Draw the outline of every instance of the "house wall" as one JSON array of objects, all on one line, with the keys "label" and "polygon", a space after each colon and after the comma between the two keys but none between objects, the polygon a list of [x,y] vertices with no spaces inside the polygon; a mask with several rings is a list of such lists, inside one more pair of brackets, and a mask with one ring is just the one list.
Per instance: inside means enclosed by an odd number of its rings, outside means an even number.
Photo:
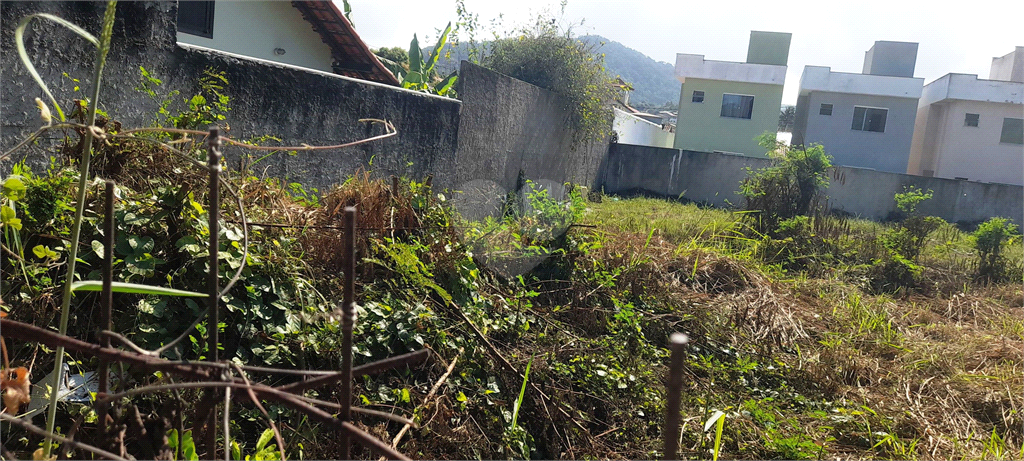
[{"label": "house wall", "polygon": [[[147,126],[154,121],[159,103],[132,89],[139,85],[141,65],[164,83],[156,90],[162,94],[180,90],[179,100],[197,93],[197,80],[207,68],[224,72],[229,82],[225,89],[232,109],[221,124],[232,138],[245,139],[265,135],[278,136],[284,145],[336,145],[380,134],[382,129],[357,120],[364,118],[389,119],[398,130],[397,136],[350,148],[269,155],[253,168],[257,171],[323,190],[346,179],[359,168],[371,169],[377,175],[401,174],[419,178],[437,172],[436,183],[454,183],[460,102],[389,86],[271,62],[176,44],[176,2],[119,2],[111,49],[104,74],[100,106],[126,127]],[[81,25],[96,34],[105,4],[97,2],[5,2],[0,10],[0,62],[5,84],[0,86],[0,148],[7,150],[41,125],[33,99],[42,95],[20,62],[14,47],[13,30],[22,16],[38,12],[51,13]],[[41,75],[68,111],[69,101],[83,94],[72,92],[73,82],[61,76],[63,72],[81,80],[83,89],[90,89],[92,64],[93,53],[81,39],[48,21],[33,21],[25,44]],[[36,166],[43,166],[60,142],[59,138],[19,152],[0,166],[8,172],[12,162],[25,157]],[[235,169],[247,151],[230,147],[225,152],[228,164]],[[183,107],[179,101],[170,110]]]},{"label": "house wall", "polygon": [[674,140],[674,133],[664,131],[660,125],[637,117],[616,108],[614,110],[615,115],[613,121],[612,128],[618,135],[617,143],[671,148]]},{"label": "house wall", "polygon": [[[1020,185],[1024,185],[1024,145],[999,143],[1004,117],[1022,118],[1022,105],[976,101],[948,100],[944,104],[932,104],[931,113],[936,114],[927,130],[921,134],[930,149],[929,162],[920,166],[921,173],[926,169],[934,171],[934,176],[945,178],[966,178],[970,180]],[[965,113],[979,114],[978,127],[964,126]]]},{"label": "house wall", "polygon": [[[773,133],[777,132],[779,112],[781,105],[783,86],[779,85],[687,78],[682,85],[674,147],[680,149],[711,152],[718,151],[738,153],[750,156],[765,157],[765,150],[759,146],[756,138],[766,131]],[[725,93],[755,96],[751,119],[741,119],[721,116],[722,98]],[[705,91],[704,103],[692,103],[692,94],[694,90]]]},{"label": "house wall", "polygon": [[918,44],[910,42],[876,41],[872,47],[866,52],[862,74],[912,78],[914,74],[918,49]]},{"label": "house wall", "polygon": [[788,33],[757,31],[751,31],[748,47],[748,51],[746,63],[786,66],[788,62],[788,58],[792,36],[792,34]]},{"label": "house wall", "polygon": [[[798,114],[803,107],[807,123],[799,123],[799,134],[794,133],[794,143],[798,139],[805,145],[816,143],[822,144],[829,155],[834,156],[833,164],[872,169],[893,173],[906,173],[917,111],[917,99],[827,92],[812,92],[806,96],[806,105],[802,106],[798,100]],[[888,109],[885,130],[883,133],[852,130],[854,106],[863,106]],[[832,116],[820,115],[819,108],[822,103],[833,104]]]},{"label": "house wall", "polygon": [[[936,178],[928,178],[849,167],[837,167],[832,170],[827,194],[829,207],[867,219],[884,220],[897,210],[893,196],[911,185],[933,192],[933,198],[922,203],[918,209],[922,214],[938,216],[950,222],[980,222],[994,216],[1010,218],[1017,223],[1024,223],[1024,188],[1014,185],[992,184]],[[747,177],[746,168],[759,169],[770,165],[771,161],[767,159],[651,147],[616,144],[611,147],[601,183],[606,193],[641,191],[667,197],[679,197],[720,207],[742,207],[745,199],[737,193],[741,181]]]},{"label": "house wall", "polygon": [[[216,1],[214,11],[213,39],[177,32],[177,38],[179,42],[272,61],[329,72],[333,71],[331,50],[291,3],[283,1]],[[277,48],[285,49],[285,55],[277,55],[273,52]]]}]

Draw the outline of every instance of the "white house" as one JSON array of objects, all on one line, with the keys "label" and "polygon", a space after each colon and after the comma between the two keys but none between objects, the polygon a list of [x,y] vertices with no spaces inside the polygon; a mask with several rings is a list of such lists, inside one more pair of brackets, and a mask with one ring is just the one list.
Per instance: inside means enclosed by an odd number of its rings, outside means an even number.
[{"label": "white house", "polygon": [[990,72],[990,79],[986,80],[972,74],[948,74],[926,85],[920,101],[907,174],[1019,185],[1024,185],[1024,47],[1017,47],[1014,51],[1002,57],[994,58]]},{"label": "white house", "polygon": [[220,51],[388,84],[397,85],[398,81],[372,53],[332,1],[254,1],[179,1],[177,13],[177,39],[179,43],[214,49]]}]

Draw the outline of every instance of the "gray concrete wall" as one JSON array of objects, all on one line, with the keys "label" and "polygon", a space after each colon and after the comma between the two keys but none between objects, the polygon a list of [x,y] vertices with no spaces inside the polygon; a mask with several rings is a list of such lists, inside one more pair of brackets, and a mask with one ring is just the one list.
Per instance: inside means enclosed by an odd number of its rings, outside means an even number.
[{"label": "gray concrete wall", "polygon": [[[838,165],[865,168],[894,173],[906,173],[909,159],[917,110],[917,99],[815,91],[809,94],[805,108],[798,100],[798,114],[803,108],[806,120],[800,119],[794,133],[794,143],[808,145],[815,143],[822,144],[828,154],[834,157],[833,163]],[[888,109],[885,131],[881,132],[851,130],[855,105]],[[833,103],[832,116],[819,115],[819,108],[822,103]]]},{"label": "gray concrete wall", "polygon": [[572,133],[567,124],[568,105],[564,99],[551,92],[464,61],[461,66],[458,92],[463,101],[457,151],[458,177],[459,184],[475,180],[494,181],[507,190],[515,190],[521,171],[524,178],[532,180],[548,179],[556,183],[569,181],[589,186],[594,186],[608,146],[605,140],[584,142],[573,147]]},{"label": "gray concrete wall", "polygon": [[[403,174],[418,178],[434,172],[440,185],[454,183],[455,157],[461,102],[325,73],[176,45],[176,2],[120,2],[100,100],[102,108],[127,127],[148,125],[153,119],[158,103],[134,89],[140,80],[139,66],[144,66],[163,83],[158,92],[181,91],[181,96],[196,94],[198,79],[206,68],[225,72],[230,83],[226,89],[232,109],[223,125],[231,127],[227,135],[240,139],[263,135],[279,136],[285,144],[335,145],[382,133],[382,129],[358,122],[362,117],[392,120],[398,131],[398,136],[347,149],[275,154],[254,168],[322,190],[343,180],[361,166],[381,175]],[[42,11],[63,17],[98,35],[104,4],[97,2],[4,2],[0,10],[0,64],[4,83],[0,89],[0,148],[8,149],[41,124],[33,98],[43,96],[20,63],[12,34],[21,16]],[[35,20],[26,35],[28,54],[67,112],[72,98],[80,98],[91,86],[93,51],[85,41],[48,21]],[[28,153],[39,163],[52,153],[45,145],[14,155],[14,161]],[[242,152],[235,148],[226,149],[227,160],[235,166]],[[73,82],[61,76],[63,72],[81,80],[82,92],[72,92]],[[11,161],[4,161],[3,169],[9,169]]]},{"label": "gray concrete wall", "polygon": [[[848,167],[837,167],[832,170],[831,184],[826,193],[830,207],[867,219],[884,220],[897,210],[893,196],[911,185],[933,192],[933,199],[923,202],[918,208],[922,214],[938,216],[950,222],[979,222],[994,216],[1010,218],[1019,224],[1024,222],[1024,188],[1018,186],[921,177]],[[602,184],[606,193],[641,191],[668,197],[679,197],[720,207],[743,207],[744,199],[737,192],[741,181],[747,177],[746,167],[756,170],[771,165],[771,160],[737,156],[622,144],[611,146]]]}]

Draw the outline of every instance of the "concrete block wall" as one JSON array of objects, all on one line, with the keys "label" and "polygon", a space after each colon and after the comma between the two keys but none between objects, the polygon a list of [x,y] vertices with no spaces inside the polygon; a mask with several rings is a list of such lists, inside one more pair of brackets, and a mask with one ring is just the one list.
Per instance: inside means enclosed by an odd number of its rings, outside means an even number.
[{"label": "concrete block wall", "polygon": [[[865,219],[884,220],[897,210],[893,196],[911,185],[933,192],[933,198],[920,204],[919,211],[924,214],[938,216],[950,222],[979,222],[995,216],[1013,219],[1016,224],[1024,223],[1024,186],[930,178],[847,167],[836,167],[831,171],[830,186],[826,192],[830,207]],[[608,160],[601,183],[606,193],[641,191],[667,197],[679,197],[720,207],[742,207],[745,199],[737,193],[741,181],[747,177],[747,167],[755,170],[769,166],[772,160],[738,156],[623,144],[615,144],[610,148]]]},{"label": "concrete block wall", "polygon": [[[112,45],[105,71],[100,106],[126,127],[148,126],[153,120],[159,103],[134,89],[141,79],[140,65],[164,82],[156,92],[181,91],[181,97],[196,94],[198,81],[206,68],[224,72],[229,82],[224,92],[230,97],[231,110],[221,125],[228,128],[227,135],[240,140],[269,134],[281,138],[284,145],[336,145],[383,133],[382,128],[357,121],[363,118],[389,119],[398,130],[397,136],[346,149],[274,154],[253,168],[258,172],[289,179],[323,191],[346,178],[362,166],[380,175],[398,174],[421,178],[431,173],[447,174],[454,171],[461,102],[322,72],[176,44],[176,2],[119,2]],[[98,34],[105,3],[95,2],[5,2],[0,10],[0,62],[4,83],[0,90],[0,148],[7,150],[41,125],[33,98],[44,97],[22,65],[15,47],[13,33],[21,17],[41,11],[59,16]],[[80,98],[91,89],[93,49],[83,40],[48,21],[34,20],[26,35],[28,54],[66,112],[71,108],[71,99]],[[16,154],[13,161],[27,154],[32,164],[44,164],[52,151],[42,147]],[[225,152],[228,163],[236,167],[243,150],[229,146]],[[72,92],[74,83],[62,74],[81,80],[82,92]],[[436,179],[438,183],[454,182],[454,174]],[[9,172],[11,161],[4,161],[0,168]]]}]

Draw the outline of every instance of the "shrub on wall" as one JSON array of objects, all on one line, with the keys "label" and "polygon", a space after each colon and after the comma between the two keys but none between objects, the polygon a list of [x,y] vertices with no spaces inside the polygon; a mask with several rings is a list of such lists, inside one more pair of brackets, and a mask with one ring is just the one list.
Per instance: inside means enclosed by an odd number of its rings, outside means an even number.
[{"label": "shrub on wall", "polygon": [[574,132],[574,145],[584,140],[597,140],[606,134],[613,117],[610,105],[615,93],[611,78],[605,69],[602,55],[594,53],[592,48],[568,34],[562,34],[552,25],[538,25],[535,29],[524,30],[515,36],[494,41],[491,46],[491,54],[484,59],[482,65],[493,70],[551,91],[565,98],[569,105],[568,123]]}]

